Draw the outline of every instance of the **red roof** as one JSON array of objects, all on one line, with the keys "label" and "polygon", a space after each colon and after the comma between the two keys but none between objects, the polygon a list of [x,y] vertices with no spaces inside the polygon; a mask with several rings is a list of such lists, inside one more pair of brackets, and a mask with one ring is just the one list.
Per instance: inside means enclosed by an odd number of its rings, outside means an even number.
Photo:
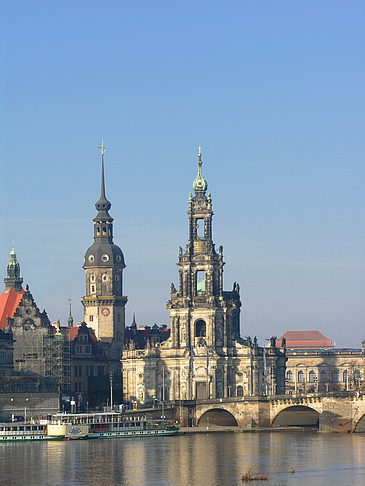
[{"label": "red roof", "polygon": [[23,288],[19,293],[15,292],[14,288],[10,287],[9,289],[5,289],[0,296],[0,329],[5,329],[7,325],[7,319],[8,317],[12,318],[22,299],[24,292],[25,292]]},{"label": "red roof", "polygon": [[312,331],[287,331],[284,335],[280,337],[277,341],[278,346],[282,346],[282,339],[285,338],[286,340],[286,345],[288,348],[293,347],[291,348],[299,347],[303,348],[308,347],[326,347],[326,348],[334,346],[329,338],[328,338],[319,331],[314,330]]},{"label": "red roof", "polygon": [[[69,338],[72,342],[78,335],[78,333],[81,326],[78,326],[74,327],[66,328],[68,333]],[[96,342],[97,340],[93,329],[89,327],[87,327],[88,332],[91,339]]]}]

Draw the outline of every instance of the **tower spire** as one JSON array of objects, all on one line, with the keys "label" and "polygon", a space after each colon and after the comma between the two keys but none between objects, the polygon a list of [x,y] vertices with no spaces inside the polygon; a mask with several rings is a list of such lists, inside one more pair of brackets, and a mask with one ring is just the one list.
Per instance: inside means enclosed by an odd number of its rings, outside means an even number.
[{"label": "tower spire", "polygon": [[73,321],[71,305],[71,299],[68,299],[69,303],[69,315],[67,320],[68,324],[68,327],[73,327]]},{"label": "tower spire", "polygon": [[201,151],[201,147],[199,145],[198,154],[198,175],[193,184],[193,188],[195,192],[195,193],[200,192],[206,192],[208,185],[202,174],[202,158],[201,160],[202,155]]},{"label": "tower spire", "polygon": [[102,219],[106,220],[108,219],[112,221],[112,219],[108,212],[111,207],[111,203],[107,199],[105,193],[105,188],[104,165],[104,151],[105,147],[102,138],[102,145],[97,148],[101,149],[101,193],[100,197],[95,206],[98,211],[97,219],[103,218]]},{"label": "tower spire", "polygon": [[102,143],[100,147],[97,148],[101,149],[102,164],[101,183],[101,198],[102,198],[106,199],[105,194],[105,188],[104,169],[104,147],[103,140],[102,138]]},{"label": "tower spire", "polygon": [[13,287],[16,292],[21,292],[23,280],[20,275],[20,265],[17,260],[13,241],[12,249],[10,255],[10,260],[7,266],[7,276],[4,280],[7,289]]}]

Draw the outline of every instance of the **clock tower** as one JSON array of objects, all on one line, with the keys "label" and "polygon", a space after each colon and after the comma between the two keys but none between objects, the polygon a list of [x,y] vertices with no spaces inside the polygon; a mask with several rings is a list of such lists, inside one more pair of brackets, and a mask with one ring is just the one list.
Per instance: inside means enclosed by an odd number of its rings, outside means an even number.
[{"label": "clock tower", "polygon": [[112,204],[106,199],[105,192],[104,169],[104,147],[102,143],[101,152],[102,157],[101,180],[101,195],[95,206],[98,212],[93,220],[94,226],[94,243],[86,251],[83,268],[86,272],[86,293],[82,300],[84,308],[84,320],[87,325],[93,328],[98,339],[105,342],[119,343],[121,348],[124,339],[125,317],[125,306],[127,302],[127,297],[123,296],[123,270],[125,266],[124,257],[120,248],[113,243],[113,219],[108,212]]}]

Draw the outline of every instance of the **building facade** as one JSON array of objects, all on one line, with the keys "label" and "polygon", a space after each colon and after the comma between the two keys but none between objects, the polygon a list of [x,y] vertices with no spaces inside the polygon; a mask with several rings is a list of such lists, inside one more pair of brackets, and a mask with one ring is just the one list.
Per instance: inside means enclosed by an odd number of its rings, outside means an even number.
[{"label": "building facade", "polygon": [[178,263],[179,281],[177,288],[171,283],[171,292],[167,307],[170,314],[171,331],[168,340],[152,345],[149,341],[142,350],[129,340],[122,359],[124,395],[125,400],[137,400],[141,403],[151,402],[155,396],[163,400],[185,400],[285,393],[285,348],[278,349],[273,337],[269,349],[259,348],[256,338],[243,340],[240,336],[240,311],[241,305],[239,285],[235,282],[231,291],[225,291],[223,285],[223,246],[216,251],[212,236],[212,197],[207,191],[207,183],[202,174],[202,160],[200,152],[198,158],[198,175],[193,184],[194,194],[189,196],[188,222],[188,240],[185,251],[180,246]]},{"label": "building facade", "polygon": [[286,389],[288,394],[323,393],[343,391],[365,392],[365,343],[364,341],[362,349],[330,348],[326,349],[306,348],[287,348],[287,354]]}]

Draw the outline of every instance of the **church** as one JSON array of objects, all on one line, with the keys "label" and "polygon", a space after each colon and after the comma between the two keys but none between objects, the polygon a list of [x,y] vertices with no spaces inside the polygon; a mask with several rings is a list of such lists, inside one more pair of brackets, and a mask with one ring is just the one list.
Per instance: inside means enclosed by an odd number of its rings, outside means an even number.
[{"label": "church", "polygon": [[223,246],[216,250],[212,235],[212,196],[207,191],[208,185],[202,174],[202,155],[199,148],[198,161],[198,174],[193,184],[194,195],[189,194],[188,219],[188,240],[184,251],[180,246],[178,261],[178,285],[171,284],[171,294],[166,306],[170,314],[170,336],[166,339],[148,340],[142,346],[128,333],[122,356],[123,391],[124,401],[136,401],[140,404],[152,403],[154,397],[166,401],[285,394],[285,374],[286,352],[285,347],[277,348],[275,337],[271,338],[270,346],[266,348],[259,347],[256,338],[241,339],[240,334],[240,311],[241,305],[239,284],[234,282],[231,290],[225,292],[223,284]]}]

